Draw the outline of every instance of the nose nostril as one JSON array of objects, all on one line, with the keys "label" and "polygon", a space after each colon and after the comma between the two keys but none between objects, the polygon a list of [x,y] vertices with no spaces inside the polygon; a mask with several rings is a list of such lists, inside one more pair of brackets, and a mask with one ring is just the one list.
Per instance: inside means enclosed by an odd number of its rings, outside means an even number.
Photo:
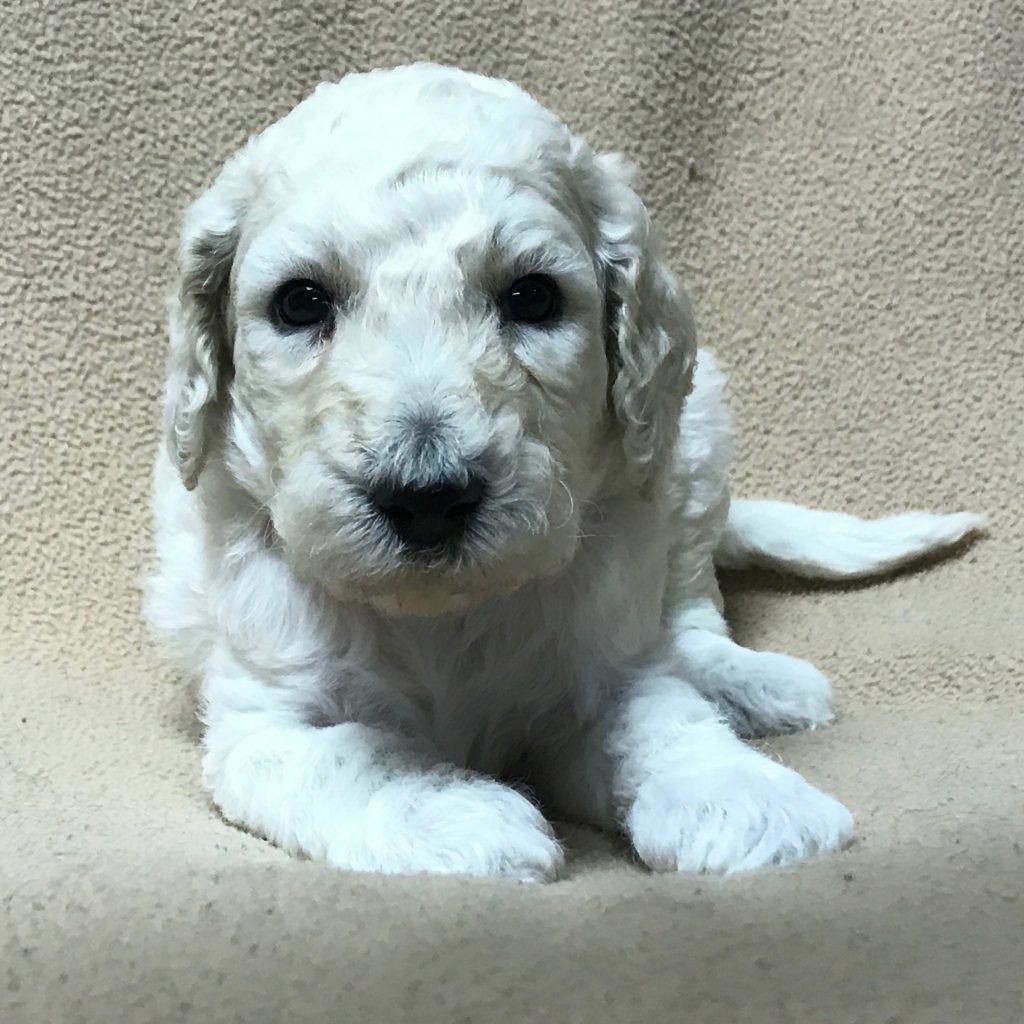
[{"label": "nose nostril", "polygon": [[445,510],[444,515],[451,517],[464,517],[472,513],[480,502],[483,492],[483,485],[477,478],[472,478],[455,499],[451,505]]},{"label": "nose nostril", "polygon": [[369,495],[371,501],[388,521],[396,534],[407,543],[421,547],[431,547],[453,539],[463,531],[482,500],[485,488],[478,478],[470,478],[464,485],[441,481],[427,485],[413,486],[383,486],[373,489]]}]

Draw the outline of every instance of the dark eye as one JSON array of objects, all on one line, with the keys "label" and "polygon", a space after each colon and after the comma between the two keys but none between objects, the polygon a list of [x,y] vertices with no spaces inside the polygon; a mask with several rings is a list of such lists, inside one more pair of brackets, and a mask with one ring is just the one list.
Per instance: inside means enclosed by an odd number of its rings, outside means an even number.
[{"label": "dark eye", "polygon": [[517,280],[505,291],[500,300],[501,311],[505,319],[512,322],[528,324],[541,324],[550,322],[557,317],[560,308],[561,298],[556,285],[550,278],[537,274],[532,274]]},{"label": "dark eye", "polygon": [[281,324],[288,328],[297,329],[320,325],[329,321],[333,315],[333,307],[331,297],[323,287],[310,280],[287,281],[275,293],[272,306],[274,314]]}]

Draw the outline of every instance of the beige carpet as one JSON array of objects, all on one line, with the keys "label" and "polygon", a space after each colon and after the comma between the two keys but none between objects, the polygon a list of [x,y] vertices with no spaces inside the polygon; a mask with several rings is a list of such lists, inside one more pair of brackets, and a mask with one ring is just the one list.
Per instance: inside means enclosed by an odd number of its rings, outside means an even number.
[{"label": "beige carpet", "polygon": [[[1019,3],[912,0],[705,3],[657,0],[417,2],[7,2],[0,9],[0,247],[2,382],[0,521],[0,1020],[7,1024],[154,1022],[729,1022],[1020,1022],[1024,1017],[1024,689],[1022,470],[1024,463],[1024,185],[1024,14]],[[832,730],[773,742],[780,755],[841,796],[858,816],[858,842],[845,854],[804,866],[731,880],[649,876],[611,839],[573,830],[571,877],[547,888],[473,881],[346,876],[294,859],[221,823],[202,796],[188,687],[156,663],[138,618],[138,581],[146,566],[148,479],[164,350],[162,323],[177,213],[247,132],[278,116],[324,75],[426,56],[518,78],[603,146],[624,148],[641,160],[650,203],[698,306],[702,336],[731,370],[740,441],[737,491],[869,513],[908,507],[986,511],[992,532],[960,557],[869,588],[806,588],[755,575],[730,582],[730,608],[741,639],[811,658],[835,679],[841,719]]]}]

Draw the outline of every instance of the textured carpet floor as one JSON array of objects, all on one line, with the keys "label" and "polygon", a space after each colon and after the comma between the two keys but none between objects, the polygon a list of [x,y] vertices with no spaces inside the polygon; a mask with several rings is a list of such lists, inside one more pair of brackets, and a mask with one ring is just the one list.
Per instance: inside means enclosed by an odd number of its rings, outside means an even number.
[{"label": "textured carpet floor", "polygon": [[[1024,653],[1021,495],[1024,458],[1024,182],[1024,14],[1019,3],[889,0],[874,3],[520,2],[259,3],[11,2],[0,7],[0,217],[6,240],[0,248],[0,467],[0,1019],[6,1024],[197,1021],[658,1022],[1018,1022],[1024,1018]],[[736,490],[871,514],[908,507],[986,511],[992,531],[959,557],[867,588],[801,588],[758,574],[729,580],[729,609],[741,640],[811,658],[835,680],[841,719],[828,731],[771,742],[781,756],[842,797],[859,820],[856,845],[835,858],[746,878],[650,877],[610,838],[572,829],[570,878],[546,888],[453,879],[387,879],[339,874],[289,857],[219,821],[201,793],[189,688],[156,662],[138,618],[138,583],[148,559],[147,495],[164,350],[163,320],[177,213],[246,134],[281,114],[323,76],[416,58],[441,59],[519,79],[600,145],[625,149],[641,161],[645,194],[697,306],[702,337],[729,369],[740,440]]]}]

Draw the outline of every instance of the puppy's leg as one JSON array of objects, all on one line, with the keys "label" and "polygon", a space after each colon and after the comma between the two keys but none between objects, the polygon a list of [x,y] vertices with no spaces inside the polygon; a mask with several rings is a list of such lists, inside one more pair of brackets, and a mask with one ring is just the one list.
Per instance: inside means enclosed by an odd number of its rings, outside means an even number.
[{"label": "puppy's leg", "polygon": [[651,669],[638,673],[600,721],[541,761],[541,794],[564,813],[601,827],[622,827],[647,865],[656,870],[734,872],[785,863],[840,847],[852,832],[852,819],[845,807],[804,780],[801,776],[742,743],[694,688],[678,677]]},{"label": "puppy's leg", "polygon": [[712,575],[708,583],[714,596],[687,599],[674,607],[666,624],[686,677],[708,699],[713,702],[739,735],[749,737],[821,727],[833,719],[831,686],[827,678],[809,662],[783,653],[751,650],[736,643],[727,635],[727,627],[717,604],[717,586]]},{"label": "puppy's leg", "polygon": [[207,723],[204,781],[225,818],[264,836],[288,851],[324,860],[339,868],[389,873],[448,873],[504,876],[524,880],[547,880],[557,875],[563,852],[540,812],[520,793],[491,779],[448,766],[425,744],[394,731],[351,722],[316,728],[282,704],[280,687],[255,679],[230,653],[216,652],[206,681]]},{"label": "puppy's leg", "polygon": [[727,412],[723,393],[724,381],[709,353],[700,352],[693,391],[684,407],[675,472],[670,482],[672,545],[669,557],[669,575],[662,622],[680,658],[685,676],[703,695],[712,700],[738,733],[749,736],[821,726],[832,719],[831,694],[828,680],[809,663],[783,654],[748,650],[730,640],[722,612],[722,602],[716,578],[714,559],[725,530],[730,506],[727,477],[731,453]]}]

